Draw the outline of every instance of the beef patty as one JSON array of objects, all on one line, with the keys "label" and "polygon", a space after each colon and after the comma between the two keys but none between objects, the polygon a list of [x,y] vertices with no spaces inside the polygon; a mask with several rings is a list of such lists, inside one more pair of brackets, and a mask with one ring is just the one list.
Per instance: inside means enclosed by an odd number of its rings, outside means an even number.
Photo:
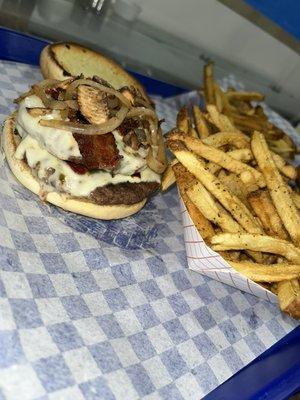
[{"label": "beef patty", "polygon": [[148,197],[151,194],[156,191],[159,187],[159,183],[155,182],[146,182],[134,183],[124,182],[126,183],[115,184],[117,185],[110,184],[103,187],[99,187],[94,190],[89,197],[93,202],[99,205],[113,205],[122,204],[129,205],[137,203]]}]

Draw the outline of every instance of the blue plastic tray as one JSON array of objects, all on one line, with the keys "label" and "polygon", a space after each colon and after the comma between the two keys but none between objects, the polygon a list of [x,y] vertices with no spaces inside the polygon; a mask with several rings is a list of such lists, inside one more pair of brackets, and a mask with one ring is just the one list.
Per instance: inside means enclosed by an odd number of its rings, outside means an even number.
[{"label": "blue plastic tray", "polygon": [[[203,400],[257,400],[261,399],[268,400],[281,400],[288,399],[291,395],[300,391],[300,325],[256,359],[224,383],[207,395]],[[0,59],[16,61],[34,65],[38,65],[40,53],[43,47],[49,43],[44,40],[3,28],[0,28]],[[181,93],[185,91],[184,89],[138,74],[132,72],[142,83],[146,88],[150,94],[160,95],[164,97],[173,96]]]}]

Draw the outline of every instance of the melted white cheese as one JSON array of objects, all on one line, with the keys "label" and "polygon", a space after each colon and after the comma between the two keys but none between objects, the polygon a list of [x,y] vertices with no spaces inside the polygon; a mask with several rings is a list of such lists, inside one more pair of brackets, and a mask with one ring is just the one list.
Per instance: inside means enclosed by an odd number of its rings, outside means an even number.
[{"label": "melted white cheese", "polygon": [[[24,138],[29,135],[36,139],[41,147],[56,157],[62,160],[67,160],[73,157],[77,158],[81,156],[78,145],[71,132],[66,130],[42,126],[38,123],[42,119],[61,119],[59,111],[55,110],[44,116],[34,117],[29,114],[26,108],[34,108],[36,107],[45,108],[40,98],[34,95],[32,95],[25,98],[20,104],[16,121],[16,127],[21,137]],[[147,150],[142,148],[136,153],[132,153],[132,149],[124,144],[122,137],[116,129],[113,133],[119,153],[122,157],[120,161],[119,168],[114,172],[123,175],[131,175],[138,171],[139,172],[147,167],[145,158],[147,154]]]},{"label": "melted white cheese", "polygon": [[59,111],[55,110],[45,116],[35,117],[31,116],[26,109],[26,107],[31,108],[39,107],[44,108],[44,106],[40,98],[34,95],[25,98],[20,104],[16,120],[16,127],[21,137],[23,138],[30,135],[38,141],[41,147],[45,148],[53,155],[63,160],[67,160],[72,157],[81,157],[78,145],[71,132],[66,130],[42,126],[38,123],[42,119],[46,120],[53,119],[61,119]]},{"label": "melted white cheese", "polygon": [[133,154],[131,147],[126,147],[121,136],[116,129],[113,133],[120,156],[122,157],[119,168],[114,173],[119,173],[125,175],[133,175],[136,171],[140,171],[146,168],[146,164],[145,155],[141,154],[143,150],[141,148],[138,154]]},{"label": "melted white cheese", "polygon": [[[113,176],[109,172],[101,170],[95,172],[79,175],[72,170],[67,163],[57,158],[41,147],[38,141],[28,134],[21,142],[16,150],[15,157],[22,160],[26,155],[27,163],[34,171],[40,181],[44,181],[53,188],[53,190],[64,192],[76,197],[85,197],[98,187],[104,186],[108,184],[116,184],[124,182],[160,182],[160,176],[147,167],[140,172],[141,178],[134,177],[119,173]],[[131,156],[127,155],[123,158],[129,162]],[[127,172],[126,168],[124,167],[124,171]],[[50,175],[48,174],[54,172]]]}]

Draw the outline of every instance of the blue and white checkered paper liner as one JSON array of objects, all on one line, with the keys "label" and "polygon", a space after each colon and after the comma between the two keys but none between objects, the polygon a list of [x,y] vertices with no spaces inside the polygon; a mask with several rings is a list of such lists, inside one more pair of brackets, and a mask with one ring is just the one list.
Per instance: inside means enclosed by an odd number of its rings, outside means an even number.
[{"label": "blue and white checkered paper liner", "polygon": [[[178,196],[175,188],[166,194],[155,196],[140,213],[123,221],[101,222],[66,213],[54,207],[42,204],[36,197],[17,183],[4,163],[0,170],[0,399],[14,400],[145,399],[181,399],[198,400],[255,358],[295,327],[296,322],[281,314],[276,305],[196,273],[187,269],[186,256]],[[14,108],[12,100],[41,76],[36,68],[14,63],[0,62],[0,112],[2,121]],[[160,115],[166,118],[170,128],[175,118],[175,108],[160,101],[158,108]]]}]

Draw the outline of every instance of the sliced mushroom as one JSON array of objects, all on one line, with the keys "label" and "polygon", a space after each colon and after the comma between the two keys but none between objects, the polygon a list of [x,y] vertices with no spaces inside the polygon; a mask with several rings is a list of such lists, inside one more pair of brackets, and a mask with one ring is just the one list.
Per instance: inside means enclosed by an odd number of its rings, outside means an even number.
[{"label": "sliced mushroom", "polygon": [[92,124],[101,124],[108,120],[109,112],[105,98],[106,94],[95,88],[85,85],[78,85],[78,102],[80,111],[83,116]]},{"label": "sliced mushroom", "polygon": [[51,113],[52,110],[47,108],[37,107],[33,108],[29,108],[27,107],[26,109],[29,114],[33,117],[38,117],[46,115],[50,113]]}]

